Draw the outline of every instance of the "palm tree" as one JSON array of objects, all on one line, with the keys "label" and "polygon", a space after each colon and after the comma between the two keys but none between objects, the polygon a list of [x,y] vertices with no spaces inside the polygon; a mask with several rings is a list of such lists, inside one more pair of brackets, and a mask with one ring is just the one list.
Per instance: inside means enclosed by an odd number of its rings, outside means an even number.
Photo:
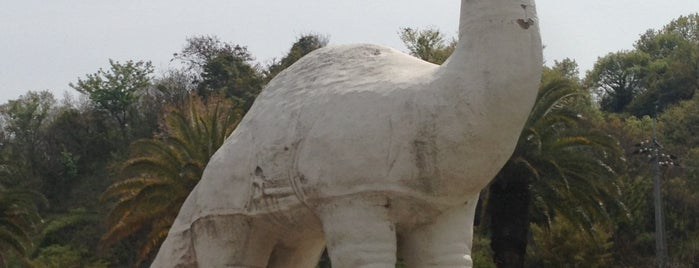
[{"label": "palm tree", "polygon": [[553,215],[564,217],[580,227],[590,228],[594,219],[605,215],[607,201],[615,200],[610,189],[616,176],[614,170],[622,151],[614,138],[591,129],[591,123],[580,114],[576,106],[582,101],[587,101],[587,94],[579,89],[576,82],[554,70],[547,70],[544,74],[537,101],[526,124],[513,155],[496,177],[489,189],[489,199],[486,210],[490,220],[491,246],[494,252],[494,261],[498,267],[523,267],[528,239],[529,226],[532,221],[546,225]]},{"label": "palm tree", "polygon": [[0,267],[6,267],[8,259],[13,258],[22,261],[28,261],[26,259],[33,249],[33,238],[37,231],[39,226],[43,221],[39,211],[40,207],[47,204],[45,197],[41,194],[30,189],[27,185],[28,178],[26,165],[19,161],[10,144],[4,144],[5,146],[0,146],[0,263]]},{"label": "palm tree", "polygon": [[102,201],[113,201],[114,205],[108,216],[109,231],[100,239],[102,247],[109,247],[120,241],[137,233],[143,235],[135,266],[146,260],[165,238],[183,202],[199,180],[204,169],[210,158],[236,126],[242,114],[231,101],[218,96],[209,96],[204,104],[200,97],[190,96],[188,103],[183,107],[170,107],[163,119],[162,133],[155,138],[138,140],[131,144],[131,156],[121,164],[120,174],[125,178],[113,184],[103,193]]},{"label": "palm tree", "polygon": [[41,218],[38,211],[38,205],[44,198],[38,193],[33,191],[21,189],[7,189],[3,187],[0,190],[0,266],[6,267],[6,262],[9,256],[15,256],[24,259],[31,252],[33,244],[31,239],[36,230],[37,225],[41,223]]}]

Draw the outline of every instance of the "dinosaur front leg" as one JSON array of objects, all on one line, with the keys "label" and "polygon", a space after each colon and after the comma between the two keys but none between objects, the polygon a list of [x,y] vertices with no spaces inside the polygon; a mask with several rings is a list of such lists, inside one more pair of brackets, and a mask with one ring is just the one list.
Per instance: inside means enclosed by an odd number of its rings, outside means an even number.
[{"label": "dinosaur front leg", "polygon": [[478,200],[478,194],[463,205],[444,212],[431,224],[419,228],[406,235],[402,245],[402,250],[401,254],[406,262],[408,267],[415,268],[434,268],[439,267],[462,268],[472,268],[471,250],[473,234],[473,226],[476,204]]},{"label": "dinosaur front leg", "polygon": [[389,220],[385,198],[367,198],[357,197],[329,201],[319,207],[317,211],[318,215],[321,220],[331,261],[334,268],[394,268],[396,261],[396,240],[394,224]]},{"label": "dinosaur front leg", "polygon": [[222,215],[202,218],[196,221],[192,227],[192,240],[196,254],[198,267],[255,268],[267,267],[267,263],[277,238],[277,234],[262,220],[256,220],[243,215]]}]

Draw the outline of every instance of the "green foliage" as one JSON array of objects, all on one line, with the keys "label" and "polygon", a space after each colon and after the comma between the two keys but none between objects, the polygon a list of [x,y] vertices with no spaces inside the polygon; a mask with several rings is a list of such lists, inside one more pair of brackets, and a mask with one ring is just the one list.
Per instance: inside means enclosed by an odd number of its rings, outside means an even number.
[{"label": "green foliage", "polygon": [[[699,181],[696,177],[691,178],[681,177],[677,177],[666,180],[665,184],[665,214],[669,248],[672,253],[671,258],[677,263],[697,263],[699,260],[699,244],[696,239],[699,238],[699,222],[696,220],[699,215],[699,194],[697,184]],[[694,153],[696,156],[696,149]]]},{"label": "green foliage", "polygon": [[209,159],[236,126],[241,117],[241,112],[232,102],[217,96],[212,96],[205,102],[193,95],[185,107],[170,107],[164,118],[162,132],[157,138],[137,140],[131,145],[131,156],[121,164],[120,173],[123,179],[112,184],[103,194],[102,200],[115,203],[108,217],[109,230],[102,238],[102,247],[108,247],[135,234],[146,234],[140,240],[137,264],[148,258],[154,249],[157,249],[164,239],[182,204],[198,181]]},{"label": "green foliage", "polygon": [[655,246],[653,218],[653,210],[651,199],[652,180],[648,177],[641,176],[625,175],[620,178],[621,183],[619,185],[621,202],[625,205],[624,210],[614,211],[610,214],[614,223],[614,231],[613,236],[614,246],[611,251],[614,253],[615,262],[626,267],[650,267],[650,264],[654,263],[653,256],[655,256]]},{"label": "green foliage", "polygon": [[40,252],[38,257],[32,261],[34,267],[58,268],[61,267],[82,267],[81,260],[80,252],[68,247],[56,245],[53,246],[42,248]]},{"label": "green foliage", "polygon": [[[42,161],[38,164],[34,165],[34,169],[39,170],[42,180],[41,191],[49,200],[52,205],[51,210],[64,212],[77,206],[85,206],[85,199],[96,198],[99,194],[94,189],[102,188],[109,172],[103,169],[107,162],[121,149],[118,145],[122,142],[120,132],[109,129],[114,127],[104,113],[85,107],[76,107],[71,104],[67,104],[57,108],[54,112],[52,122],[46,126],[43,142],[46,145],[41,148]],[[96,202],[87,202],[87,204],[96,204]],[[81,189],[91,189],[85,192]]]},{"label": "green foliage", "polygon": [[30,261],[32,267],[39,268],[59,268],[72,267],[95,268],[105,268],[109,267],[108,263],[103,260],[92,260],[88,257],[89,255],[86,249],[76,249],[69,246],[53,245],[41,249],[37,257]]},{"label": "green foliage", "polygon": [[267,69],[266,79],[269,81],[282,71],[290,66],[307,54],[317,49],[324,47],[328,44],[328,37],[315,34],[307,34],[301,36],[292,46],[288,53],[279,61],[273,62]]},{"label": "green foliage", "polygon": [[174,54],[174,58],[185,64],[191,80],[196,86],[197,94],[204,97],[214,94],[223,94],[237,103],[244,111],[248,110],[266,82],[264,75],[259,66],[253,63],[254,59],[246,47],[220,41],[216,36],[199,36],[187,39],[187,44],[181,52]]},{"label": "green foliage", "polygon": [[699,186],[699,145],[691,145],[690,149],[680,155],[681,167],[666,168],[663,175],[664,181],[665,212],[669,251],[672,262],[680,264],[699,263],[699,228]]},{"label": "green foliage", "polygon": [[579,71],[579,67],[577,63],[573,60],[569,58],[566,58],[560,61],[554,60],[553,66],[551,67],[551,71],[558,73],[564,78],[579,83],[579,75],[580,75]]},{"label": "green foliage", "polygon": [[[185,46],[180,53],[173,53],[173,59],[178,60],[185,65],[186,71],[197,75],[201,73],[204,65],[221,54],[236,54],[236,50],[242,49],[240,46],[229,43],[223,42],[216,36],[210,36],[202,35],[202,36],[187,37]],[[194,79],[194,83],[197,83],[199,79]]]},{"label": "green foliage", "polygon": [[[4,217],[11,219],[13,211],[12,206],[17,205],[20,212],[18,220],[23,224],[34,224],[39,217],[35,202],[42,202],[43,196],[29,189],[40,187],[42,181],[36,168],[41,162],[41,148],[45,131],[45,126],[50,119],[51,114],[55,101],[49,92],[29,92],[16,100],[11,100],[7,104],[0,106],[0,117],[3,123],[0,130],[6,136],[0,148],[0,201],[4,207]],[[22,247],[21,254],[25,254],[27,249],[24,245],[20,244],[22,238],[28,238],[35,226],[10,226],[9,233],[1,235],[10,240],[16,240],[14,247]],[[14,224],[9,219],[6,224]]]},{"label": "green foliage", "polygon": [[674,51],[684,41],[695,44],[699,44],[699,13],[695,13],[687,16],[681,16],[663,27],[661,30],[649,30],[644,33],[634,45],[637,49],[653,55],[657,59],[666,57],[674,53]]},{"label": "green foliage", "polygon": [[683,16],[671,22],[660,30],[649,30],[635,43],[635,50],[612,53],[599,59],[592,71],[588,72],[586,79],[588,86],[599,95],[600,105],[603,110],[615,113],[626,112],[637,116],[654,115],[668,107],[681,101],[691,99],[699,86],[699,79],[697,75],[699,71],[699,42],[696,31],[699,26],[699,14],[693,14],[689,16]]},{"label": "green foliage", "polygon": [[2,119],[2,131],[15,142],[14,144],[21,146],[26,150],[31,151],[37,146],[41,139],[41,132],[50,118],[54,106],[56,102],[52,94],[48,91],[36,92],[31,91],[15,100],[11,100],[6,104],[0,106],[0,116]]},{"label": "green foliage", "polygon": [[[626,267],[651,267],[654,262],[655,248],[652,191],[653,163],[644,155],[633,155],[632,152],[639,149],[633,144],[650,138],[652,131],[652,119],[647,116],[642,118],[610,116],[607,121],[607,131],[620,138],[628,154],[627,159],[629,169],[619,180],[620,201],[624,204],[624,209],[610,213],[614,223],[614,255],[616,264]],[[699,217],[696,206],[697,179],[694,175],[698,163],[694,163],[697,156],[696,150],[697,145],[694,141],[692,127],[694,100],[690,100],[665,110],[658,120],[658,134],[661,143],[665,146],[664,151],[678,155],[681,167],[662,168],[662,179],[663,177],[666,227],[671,262],[678,267],[695,262],[699,253],[696,246],[696,231],[699,226],[695,219]]]},{"label": "green foliage", "polygon": [[474,228],[474,232],[471,251],[471,256],[473,263],[473,267],[484,268],[494,268],[496,267],[492,260],[493,260],[492,252],[489,246],[490,244],[490,239],[482,228],[478,227]]},{"label": "green foliage", "polygon": [[189,97],[195,90],[195,83],[192,77],[184,71],[178,70],[170,70],[162,76],[156,79],[154,83],[156,91],[158,92],[157,97],[163,104],[170,105],[184,105],[187,101]]},{"label": "green foliage", "polygon": [[[119,204],[112,210],[111,223],[122,221],[126,226],[111,225],[102,246],[112,243],[111,251],[101,252],[116,267],[130,265],[149,256],[169,228],[167,221],[173,218],[179,208],[179,204],[195,184],[206,161],[235,126],[242,112],[240,103],[250,104],[268,78],[244,47],[229,45],[213,37],[196,40],[174,58],[193,64],[193,69],[175,70],[155,80],[155,87],[151,86],[152,64],[145,62],[110,62],[110,67],[79,79],[73,86],[83,93],[77,102],[69,97],[59,104],[49,92],[31,92],[0,106],[0,255],[5,267],[104,267],[106,263],[98,258],[96,249],[101,234],[105,233],[102,223],[106,217],[105,206]],[[95,202],[110,184],[118,184],[140,176],[152,180],[160,179],[159,184],[141,188],[133,187],[137,194],[120,196],[103,203]],[[300,39],[276,69],[280,71],[308,52],[327,43],[325,39],[315,36]],[[167,161],[164,168],[153,165],[155,172],[146,173],[148,157]],[[138,141],[132,147],[123,146],[140,137],[150,137],[157,126],[161,127],[155,138]],[[167,168],[182,170],[177,179],[165,180]],[[169,200],[158,200],[159,192],[174,200],[168,213],[161,211]],[[133,199],[132,204],[148,199],[145,206],[126,208],[127,199]],[[206,93],[203,100],[189,96],[199,89]],[[37,190],[46,196],[51,207],[39,208],[45,201],[42,195],[27,188]],[[238,85],[249,90],[239,94],[230,89]],[[217,92],[226,92],[231,99],[222,99]],[[150,217],[135,215],[143,211],[154,214]],[[132,212],[119,218],[119,209]],[[115,172],[125,181],[114,182]],[[111,188],[108,192],[118,195],[118,190]],[[131,158],[126,158],[130,148]]]},{"label": "green foliage", "polygon": [[530,267],[612,267],[613,261],[611,234],[604,225],[596,224],[591,229],[586,231],[580,230],[578,225],[571,222],[563,218],[554,217],[548,228],[533,224],[531,225],[532,235],[534,241],[531,249],[528,253]]},{"label": "green foliage", "polygon": [[688,40],[682,38],[674,32],[668,32],[655,35],[652,41],[662,44],[658,51],[649,50],[644,52],[649,54],[656,59],[644,68],[648,69],[645,83],[648,89],[647,91],[637,97],[629,107],[629,111],[636,115],[655,114],[656,110],[661,111],[668,107],[681,101],[691,99],[696,91],[699,87],[699,77],[696,76],[699,71],[699,43]]},{"label": "green foliage", "polygon": [[146,90],[151,84],[151,75],[154,70],[150,62],[137,61],[139,62],[128,61],[123,64],[110,59],[109,62],[110,66],[110,70],[99,69],[95,74],[87,74],[84,80],[79,78],[76,84],[70,83],[70,86],[79,92],[87,95],[96,106],[109,114],[117,123],[120,128],[125,129],[128,125],[132,110],[139,97],[139,94]]},{"label": "green foliage", "polygon": [[80,247],[95,248],[98,234],[95,227],[99,227],[104,215],[89,211],[83,207],[77,209],[72,209],[67,212],[56,215],[48,219],[42,230],[40,238],[40,247],[45,247],[53,245],[65,245],[78,248]]},{"label": "green foliage", "polygon": [[39,213],[39,205],[43,203],[43,198],[39,193],[32,191],[19,188],[7,188],[4,185],[0,187],[0,266],[6,266],[8,257],[14,257],[25,258],[30,254],[33,247],[32,237],[41,221],[41,217]]},{"label": "green foliage", "polygon": [[646,155],[639,155],[632,153],[638,149],[637,143],[651,138],[653,121],[648,115],[641,118],[631,116],[623,116],[611,114],[601,126],[608,133],[618,138],[626,152],[625,160],[628,168],[617,179],[618,198],[623,207],[608,210],[610,218],[613,224],[613,247],[611,251],[614,255],[615,265],[622,267],[654,267],[655,248],[652,194],[652,163]]},{"label": "green foliage", "polygon": [[39,92],[30,92],[15,100],[12,100],[0,107],[0,121],[3,122],[0,126],[0,132],[4,133],[6,140],[1,148],[3,155],[1,156],[5,164],[12,163],[12,177],[21,178],[24,184],[36,187],[40,185],[39,171],[35,169],[43,161],[42,157],[43,145],[45,145],[46,129],[52,118],[54,113],[53,109],[56,101],[51,93],[47,91]]},{"label": "green foliage", "polygon": [[611,194],[616,172],[620,167],[621,148],[618,147],[616,140],[597,130],[585,120],[585,116],[574,110],[572,104],[588,101],[585,94],[570,80],[560,78],[552,74],[544,79],[537,102],[534,107],[511,160],[512,164],[519,166],[520,175],[527,176],[531,182],[538,209],[545,215],[557,213],[577,224],[588,225],[586,218],[595,215],[604,217],[603,197]]},{"label": "green foliage", "polygon": [[662,122],[661,128],[665,141],[688,147],[695,147],[699,146],[699,98],[694,98],[690,100],[681,102],[677,105],[669,108],[660,116],[659,121]]},{"label": "green foliage", "polygon": [[63,165],[65,172],[65,177],[69,180],[74,180],[78,175],[78,162],[80,157],[74,155],[66,150],[65,150],[61,152],[61,156],[60,160],[62,165]]},{"label": "green foliage", "polygon": [[8,260],[15,259],[24,260],[30,254],[33,247],[32,239],[42,221],[39,211],[40,206],[45,205],[46,201],[42,195],[33,189],[40,184],[37,168],[41,160],[39,152],[42,145],[45,127],[50,118],[55,101],[49,92],[30,92],[29,93],[0,107],[0,118],[2,118],[2,132],[5,137],[0,148],[0,266],[5,266],[9,264]]},{"label": "green foliage", "polygon": [[689,40],[695,43],[699,43],[699,13],[695,13],[685,16],[681,16],[674,20],[664,27],[663,31],[668,32],[672,32],[680,36],[684,39]]},{"label": "green foliage", "polygon": [[[183,200],[196,183],[206,162],[265,84],[304,55],[327,44],[325,36],[302,35],[282,59],[262,69],[245,47],[224,42],[213,36],[191,37],[181,52],[173,55],[185,68],[167,71],[153,80],[153,67],[149,62],[110,62],[110,68],[88,75],[71,85],[82,92],[83,103],[67,100],[59,105],[49,92],[31,92],[0,106],[0,261],[7,267],[108,267],[100,257],[108,258],[112,267],[128,266],[153,256]],[[637,142],[650,138],[652,121],[648,115],[658,114],[658,133],[665,150],[677,155],[682,166],[663,169],[664,197],[670,257],[673,267],[688,267],[699,262],[699,177],[698,102],[693,96],[699,86],[699,14],[678,17],[660,30],[649,30],[638,39],[633,49],[603,56],[586,76],[584,88],[593,90],[601,111],[591,104],[586,92],[580,91],[577,63],[567,58],[545,69],[540,98],[513,157],[490,189],[501,188],[509,197],[491,195],[488,206],[500,202],[501,210],[488,210],[488,216],[498,215],[500,223],[511,224],[500,231],[492,231],[494,218],[477,228],[472,255],[475,267],[494,267],[492,250],[485,245],[500,239],[528,248],[529,267],[654,267],[655,244],[651,188],[652,166],[647,158],[632,155]],[[412,55],[439,64],[448,58],[456,43],[434,29],[407,29],[401,29],[401,38]],[[95,249],[101,234],[103,247],[112,249],[99,255]],[[158,125],[160,129],[152,139],[137,139],[151,136]],[[51,206],[42,208],[45,195]],[[626,151],[626,156],[616,151],[620,147]],[[105,203],[95,202],[101,194]],[[222,100],[218,95],[224,93],[228,100]],[[106,220],[109,230],[99,223]],[[106,205],[112,208],[106,216]]]},{"label": "green foliage", "polygon": [[236,46],[231,53],[220,53],[208,61],[203,66],[201,76],[202,80],[198,85],[198,93],[202,96],[208,96],[214,93],[222,93],[235,101],[246,111],[251,107],[254,100],[261,90],[265,81],[262,73],[259,68],[251,63],[252,57],[245,47]]},{"label": "green foliage", "polygon": [[649,65],[650,57],[647,53],[632,51],[624,51],[609,54],[598,59],[591,71],[587,73],[586,81],[592,89],[595,94],[600,98],[600,106],[602,110],[609,112],[618,113],[626,111],[627,106],[633,101],[635,97],[642,93],[646,88],[643,80],[645,76],[645,66]]},{"label": "green foliage", "polygon": [[[593,128],[579,109],[581,102],[589,104],[589,99],[576,82],[560,72],[546,70],[544,74],[538,97],[512,156],[490,186],[487,212],[490,216],[491,240],[495,262],[499,265],[523,265],[530,221],[546,227],[555,216],[564,218],[581,229],[591,230],[595,221],[607,220],[607,206],[618,206],[618,199],[615,195],[616,170],[620,167],[621,150],[615,139]],[[529,209],[533,212],[530,220]]]},{"label": "green foliage", "polygon": [[456,47],[457,42],[454,38],[451,41],[447,42],[443,33],[436,29],[430,28],[424,30],[408,28],[401,28],[399,32],[401,41],[403,42],[408,49],[410,55],[412,55],[426,61],[437,64],[442,64],[453,52]]},{"label": "green foliage", "polygon": [[[607,115],[606,130],[620,139],[628,154],[627,158],[629,169],[620,179],[618,186],[625,209],[611,213],[615,223],[614,238],[614,250],[616,262],[626,267],[650,267],[654,261],[654,238],[653,205],[651,195],[652,162],[649,158],[629,155],[636,149],[633,144],[651,137],[651,119],[647,115],[658,115],[658,138],[665,147],[664,151],[677,155],[682,166],[663,169],[665,214],[672,266],[678,267],[697,262],[696,229],[696,205],[695,190],[696,181],[693,175],[698,165],[692,163],[698,142],[696,138],[697,112],[695,93],[699,86],[699,33],[699,14],[691,14],[674,20],[660,30],[649,30],[639,38],[635,45],[635,50],[625,53],[643,55],[644,60],[617,69],[616,74],[629,73],[639,73],[639,83],[641,90],[633,94],[632,99],[620,112],[629,113],[640,117],[630,117],[622,115]],[[588,72],[588,81],[594,77]],[[603,97],[601,107],[605,105]]]}]

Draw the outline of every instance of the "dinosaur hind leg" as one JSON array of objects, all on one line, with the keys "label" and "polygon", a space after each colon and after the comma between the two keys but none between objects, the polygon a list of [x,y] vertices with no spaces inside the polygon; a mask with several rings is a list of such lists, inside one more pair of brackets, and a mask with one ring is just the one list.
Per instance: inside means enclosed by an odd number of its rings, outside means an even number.
[{"label": "dinosaur hind leg", "polygon": [[473,223],[476,205],[478,200],[478,195],[475,195],[468,203],[445,212],[437,217],[433,223],[411,231],[411,233],[405,235],[400,254],[405,260],[408,267],[423,268],[449,267],[468,268],[472,267],[471,251],[473,232]]},{"label": "dinosaur hind leg", "polygon": [[318,229],[312,229],[306,231],[304,234],[294,237],[287,242],[283,241],[277,244],[273,251],[267,267],[272,268],[312,268],[316,267],[325,246],[325,243],[322,232]]}]

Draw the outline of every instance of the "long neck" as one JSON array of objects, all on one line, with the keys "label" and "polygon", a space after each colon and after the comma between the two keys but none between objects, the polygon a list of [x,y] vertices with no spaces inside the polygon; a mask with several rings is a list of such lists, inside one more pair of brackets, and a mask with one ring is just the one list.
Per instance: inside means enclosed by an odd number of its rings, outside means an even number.
[{"label": "long neck", "polygon": [[490,71],[507,69],[508,66],[517,65],[516,68],[531,67],[535,65],[542,65],[542,50],[537,15],[534,0],[462,0],[459,30],[459,42],[453,56],[442,66],[459,71],[466,67],[470,72],[474,67],[486,71]]},{"label": "long neck", "polygon": [[[440,87],[453,92],[458,97],[462,97],[476,109],[502,109],[491,111],[495,117],[509,113],[524,113],[525,118],[532,106],[538,89],[542,65],[542,48],[534,0],[462,0],[459,35],[459,41],[455,51],[449,59],[439,68],[437,81]],[[502,110],[503,105],[508,106]]]},{"label": "long neck", "polygon": [[521,24],[517,21],[522,18],[525,23],[534,23],[537,18],[536,9],[534,0],[461,0],[461,8],[459,34],[460,38],[474,34],[474,28],[482,27],[488,23],[503,23],[507,24],[514,23]]}]

